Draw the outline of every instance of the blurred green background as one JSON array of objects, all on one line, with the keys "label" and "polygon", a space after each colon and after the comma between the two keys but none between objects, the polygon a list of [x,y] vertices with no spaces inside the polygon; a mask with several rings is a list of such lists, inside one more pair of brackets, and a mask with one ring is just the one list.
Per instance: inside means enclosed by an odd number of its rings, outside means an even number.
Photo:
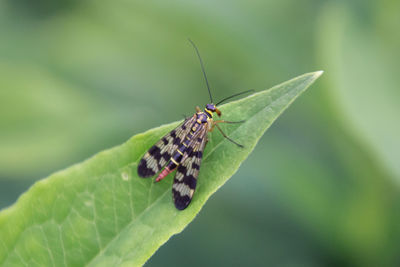
[{"label": "blurred green background", "polygon": [[1,0],[0,7],[0,208],[8,207],[37,180],[89,157],[99,151],[120,144],[133,135],[162,124],[181,119],[183,114],[192,114],[196,105],[208,104],[208,96],[197,58],[187,39],[192,38],[202,52],[215,100],[248,89],[262,90],[306,72],[324,70],[324,75],[278,119],[261,140],[253,153],[231,180],[211,198],[193,223],[159,249],[146,266],[400,266],[400,140],[399,106],[400,62],[400,2],[396,0],[368,1],[363,0],[343,1],[302,0],[235,1],[151,1]]}]

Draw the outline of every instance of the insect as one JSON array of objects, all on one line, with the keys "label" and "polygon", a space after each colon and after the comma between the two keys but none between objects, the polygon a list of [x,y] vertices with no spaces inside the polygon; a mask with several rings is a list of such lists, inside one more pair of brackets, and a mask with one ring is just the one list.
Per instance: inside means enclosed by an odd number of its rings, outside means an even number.
[{"label": "insect", "polygon": [[209,85],[200,54],[196,45],[189,39],[197,54],[209,93],[211,104],[207,104],[203,110],[196,106],[196,113],[191,117],[185,119],[183,123],[163,137],[145,153],[138,166],[138,175],[143,178],[151,177],[159,173],[154,182],[159,182],[176,169],[172,190],[173,200],[176,208],[183,211],[191,202],[196,186],[204,149],[208,141],[207,134],[213,131],[215,126],[222,134],[228,140],[239,147],[244,147],[227,136],[218,125],[220,123],[241,123],[245,121],[239,121],[235,122],[222,120],[213,120],[213,112],[221,117],[221,111],[216,107],[221,103],[234,97],[253,91],[249,90],[225,98],[214,105]]}]

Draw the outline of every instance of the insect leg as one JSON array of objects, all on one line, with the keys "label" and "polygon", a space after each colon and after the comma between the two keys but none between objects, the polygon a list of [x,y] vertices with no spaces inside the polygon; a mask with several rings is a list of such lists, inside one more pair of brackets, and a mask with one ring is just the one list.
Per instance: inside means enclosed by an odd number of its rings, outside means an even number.
[{"label": "insect leg", "polygon": [[244,123],[245,121],[246,120],[238,121],[233,121],[235,122],[231,121],[222,120],[221,120],[214,121],[215,124],[220,123],[232,123],[230,124],[239,123]]},{"label": "insect leg", "polygon": [[216,124],[221,123],[227,123],[231,124],[240,123],[244,123],[245,121],[246,120],[231,122],[233,121],[220,120],[216,120],[218,121],[213,121],[213,123],[211,129],[208,131],[211,132],[213,131]]},{"label": "insect leg", "polygon": [[220,131],[223,136],[231,142],[240,147],[243,148],[244,146],[236,142],[227,136],[218,125],[218,124],[215,123],[213,126],[216,126],[219,131]]}]

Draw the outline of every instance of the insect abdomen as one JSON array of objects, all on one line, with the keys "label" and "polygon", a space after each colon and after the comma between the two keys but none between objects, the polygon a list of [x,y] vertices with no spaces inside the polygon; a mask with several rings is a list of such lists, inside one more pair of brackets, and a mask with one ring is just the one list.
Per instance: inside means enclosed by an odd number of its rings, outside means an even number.
[{"label": "insect abdomen", "polygon": [[164,178],[170,173],[174,170],[169,169],[168,166],[167,167],[166,166],[158,176],[155,181],[156,182],[158,182]]},{"label": "insect abdomen", "polygon": [[[181,151],[180,148],[178,148],[171,158],[170,162],[168,164],[161,173],[157,176],[156,181],[157,182],[161,180],[174,170],[176,169],[176,168],[180,163],[182,159],[184,151]],[[182,153],[179,153],[180,152]]]},{"label": "insect abdomen", "polygon": [[180,164],[182,160],[184,154],[189,148],[190,150],[189,145],[195,133],[200,127],[201,122],[195,122],[192,126],[191,130],[186,136],[182,142],[181,146],[177,149],[171,157],[169,162],[162,172],[158,175],[155,181],[157,182],[163,179],[164,178],[170,173],[176,169]]}]

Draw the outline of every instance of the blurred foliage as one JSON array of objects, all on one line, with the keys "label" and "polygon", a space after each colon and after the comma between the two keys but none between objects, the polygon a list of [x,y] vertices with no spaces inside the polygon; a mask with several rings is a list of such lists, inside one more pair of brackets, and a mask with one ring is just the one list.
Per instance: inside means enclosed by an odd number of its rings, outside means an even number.
[{"label": "blurred foliage", "polygon": [[0,2],[0,158],[1,202],[3,207],[12,203],[33,181],[88,157],[98,151],[122,143],[135,133],[181,118],[182,113],[191,114],[195,105],[203,105],[209,101],[196,57],[186,38],[191,37],[200,48],[216,100],[247,88],[261,90],[302,73],[321,69],[325,70],[324,76],[275,123],[237,174],[212,198],[198,217],[182,234],[173,238],[154,255],[147,266],[183,265],[189,261],[192,266],[241,264],[284,266],[399,266],[399,183],[400,179],[398,82],[400,35],[400,2],[395,0],[371,1],[274,0],[268,1],[153,1],[139,2],[120,0],[111,2],[85,1],[38,1],[37,6],[28,1],[8,1]]}]

